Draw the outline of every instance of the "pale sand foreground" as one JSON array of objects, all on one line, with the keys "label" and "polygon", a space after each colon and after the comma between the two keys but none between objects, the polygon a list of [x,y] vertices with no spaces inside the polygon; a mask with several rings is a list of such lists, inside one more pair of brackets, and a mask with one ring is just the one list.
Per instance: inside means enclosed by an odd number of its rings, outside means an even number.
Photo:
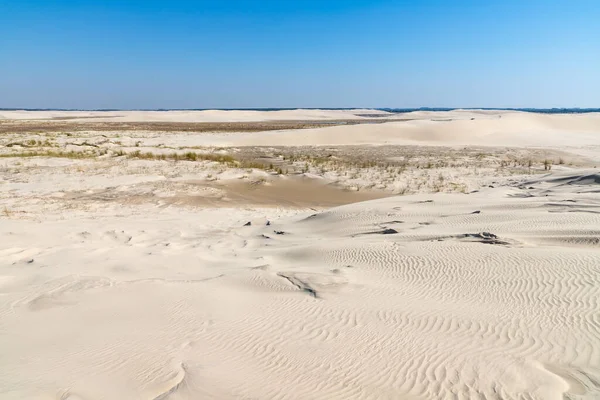
[{"label": "pale sand foreground", "polygon": [[[488,148],[483,156],[464,153],[458,161],[425,167],[422,148],[331,148],[334,153],[395,160],[398,151],[416,160],[390,175],[390,167],[357,167],[340,161],[329,171],[319,172],[329,164],[310,165],[309,172],[278,176],[265,171],[227,168],[215,163],[128,159],[105,154],[97,159],[31,158],[0,158],[0,339],[0,398],[5,399],[447,399],[592,399],[600,397],[600,175],[594,164],[599,161],[597,116],[543,116],[513,113],[525,122],[526,137],[519,136],[516,127],[488,122],[463,137],[452,120],[430,129],[423,120],[418,145],[478,142],[494,138],[493,146],[527,147],[534,136],[550,138],[543,149],[505,150],[517,157],[564,157],[568,162],[544,171],[538,158],[530,169],[479,165],[501,162],[501,150]],[[400,140],[413,131],[390,124],[265,133],[221,135],[163,135],[170,147],[191,146],[186,140],[247,141],[255,147],[267,138],[291,144],[319,136],[324,144],[348,131],[347,142]],[[361,201],[393,194],[395,183],[421,179],[423,171],[434,176],[437,186],[411,184],[411,195]],[[103,136],[94,132],[50,138],[65,149],[67,140],[96,144]],[[121,133],[118,141],[142,141],[141,147],[155,153],[157,133],[140,133],[135,139]],[[360,186],[371,179],[381,190],[342,191],[336,187]],[[467,190],[456,191],[453,185],[439,183],[438,174],[463,182]],[[258,151],[234,147],[232,155]],[[344,167],[361,177],[346,177]],[[450,149],[432,149],[445,157]],[[0,152],[16,151],[13,144]],[[507,113],[497,120],[511,120]]]}]

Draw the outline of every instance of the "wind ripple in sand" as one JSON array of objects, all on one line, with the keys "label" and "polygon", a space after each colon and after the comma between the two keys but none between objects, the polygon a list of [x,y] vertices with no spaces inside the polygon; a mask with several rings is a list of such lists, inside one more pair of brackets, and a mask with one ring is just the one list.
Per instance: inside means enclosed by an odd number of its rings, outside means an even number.
[{"label": "wind ripple in sand", "polygon": [[[560,234],[551,220],[543,216],[539,203],[523,203],[508,210],[502,205],[486,204],[485,212],[472,216],[468,225],[484,233],[472,234],[456,233],[464,227],[438,218],[435,224],[423,226],[419,233],[346,237],[347,232],[387,222],[379,217],[388,204],[404,203],[402,218],[406,226],[431,215],[429,211],[422,212],[405,200],[388,199],[368,203],[382,206],[368,218],[362,204],[342,207],[286,227],[286,231],[310,238],[311,245],[301,244],[303,256],[286,247],[279,260],[286,264],[291,256],[295,264],[306,264],[305,271],[323,271],[324,267],[342,269],[361,284],[352,293],[344,292],[308,308],[286,302],[285,308],[291,312],[284,320],[297,320],[292,326],[310,326],[318,332],[324,329],[317,321],[329,322],[325,337],[302,335],[278,325],[274,319],[262,321],[268,329],[286,333],[289,341],[300,343],[318,341],[324,359],[346,371],[345,378],[352,377],[347,384],[356,390],[345,391],[324,384],[321,389],[333,397],[390,398],[401,395],[428,398],[558,398],[592,398],[596,396],[600,362],[600,254],[593,241],[586,242],[590,248],[584,252],[567,246],[596,224],[600,223],[599,218],[575,223],[568,235]],[[362,322],[360,330],[334,324],[341,309],[351,309]],[[462,202],[460,196],[447,196],[449,206],[457,211],[455,215],[467,215],[472,202]],[[329,337],[342,338],[352,345],[352,353],[331,349]],[[538,234],[542,230],[555,239],[557,247],[546,249]],[[315,367],[332,380],[341,379],[336,371]],[[429,242],[433,233],[459,241]],[[490,221],[503,220],[494,230],[497,234],[486,233]],[[268,354],[257,357],[276,357],[278,346],[276,341]],[[305,291],[308,285],[292,276],[291,282]],[[378,395],[372,396],[358,389],[371,386]],[[472,240],[501,245],[480,247]],[[515,233],[519,240],[501,239]],[[579,371],[588,371],[589,379],[573,376],[583,376]],[[520,247],[510,246],[511,242],[528,244]],[[322,398],[313,391],[306,391],[317,398]],[[314,384],[321,381],[316,375]]]},{"label": "wind ripple in sand", "polygon": [[165,389],[155,396],[150,399],[152,400],[167,400],[179,390],[182,386],[186,385],[186,366],[182,362],[179,366],[173,376],[166,381],[163,385]]},{"label": "wind ripple in sand", "polygon": [[[335,208],[308,218],[296,217],[243,227],[239,220],[217,230],[196,233],[190,227],[203,222],[195,216],[160,221],[170,228],[142,239],[101,234],[112,230],[89,223],[86,243],[64,234],[59,225],[48,225],[46,234],[77,240],[73,248],[64,243],[56,258],[40,250],[35,263],[10,265],[11,283],[22,279],[21,271],[46,271],[47,283],[30,287],[25,294],[12,290],[5,295],[12,308],[2,314],[4,332],[2,386],[14,390],[6,398],[25,398],[19,388],[43,388],[48,393],[58,384],[85,398],[193,399],[197,398],[320,399],[595,399],[600,393],[600,249],[596,240],[600,218],[600,201],[590,192],[573,193],[573,189],[596,184],[594,179],[569,178],[572,186],[550,180],[542,177],[526,199],[506,196],[517,189],[500,187],[471,194],[397,197]],[[119,259],[129,260],[128,268],[115,269],[109,254],[88,252],[100,243],[118,248]],[[107,261],[90,263],[90,278],[72,273],[101,255]],[[121,382],[128,391],[115,392],[99,382]],[[594,212],[547,212],[563,205]],[[57,261],[68,258],[76,267],[67,268]],[[25,248],[22,243],[11,243],[13,249]],[[141,232],[133,228],[115,232]],[[27,328],[44,326],[43,332]]]}]

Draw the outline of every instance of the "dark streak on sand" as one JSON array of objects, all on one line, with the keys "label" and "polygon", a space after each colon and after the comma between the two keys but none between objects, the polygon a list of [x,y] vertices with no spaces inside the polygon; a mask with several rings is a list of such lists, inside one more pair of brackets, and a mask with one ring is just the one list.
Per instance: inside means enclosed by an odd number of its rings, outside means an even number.
[{"label": "dark streak on sand", "polygon": [[122,122],[115,121],[105,122],[91,121],[89,117],[86,121],[75,121],[67,119],[49,120],[34,120],[30,121],[16,120],[0,120],[0,133],[51,132],[105,131],[148,131],[171,132],[255,132],[279,130],[289,130],[327,127],[339,125],[376,124],[390,122],[409,121],[409,119],[364,119],[332,120],[323,121],[311,120],[269,121],[237,122]]},{"label": "dark streak on sand", "polygon": [[277,275],[285,279],[291,283],[293,285],[299,289],[308,293],[313,297],[315,298],[319,298],[317,293],[316,290],[311,287],[307,283],[300,280],[293,276],[289,276],[283,273],[278,273]]}]

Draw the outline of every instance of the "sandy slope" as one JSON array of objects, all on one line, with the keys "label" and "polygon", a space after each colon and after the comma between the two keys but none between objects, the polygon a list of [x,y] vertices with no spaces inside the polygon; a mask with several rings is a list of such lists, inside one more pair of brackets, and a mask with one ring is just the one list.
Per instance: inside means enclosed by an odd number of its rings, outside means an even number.
[{"label": "sandy slope", "polygon": [[[330,208],[317,207],[311,201],[327,206],[370,198],[371,192],[335,194],[335,188],[311,185],[309,175],[277,176],[258,186],[254,179],[268,175],[265,171],[244,172],[253,178],[238,179],[239,171],[224,170],[221,184],[204,179],[210,167],[201,163],[127,159],[106,154],[98,159],[36,158],[1,158],[0,173],[0,399],[164,399],[600,399],[600,175],[597,168],[582,169],[558,164],[547,174],[505,176],[489,176],[494,184],[473,191],[389,197]],[[456,111],[446,114],[420,113],[418,121],[272,133],[189,135],[193,144],[208,139],[231,145],[251,144],[401,143],[548,147],[586,155],[592,161],[600,159],[598,115],[552,116],[530,114]],[[52,140],[92,141],[96,133],[85,133],[91,137],[57,136]],[[164,141],[175,147],[184,136],[163,134]],[[135,137],[118,137],[124,142],[142,140]],[[239,183],[228,186],[227,176]]]},{"label": "sandy slope", "polygon": [[328,128],[320,128],[279,132],[270,132],[221,135],[209,139],[212,145],[339,145],[362,144],[413,144],[446,145],[525,146],[545,147],[556,146],[599,146],[600,124],[600,113],[572,115],[548,115],[514,112],[498,112],[497,114],[480,116],[472,113],[467,114],[468,118],[461,118],[441,116],[415,119],[410,121],[370,125],[337,126]]},{"label": "sandy slope", "polygon": [[183,211],[176,209],[139,210],[139,215],[96,218],[74,212],[44,223],[2,219],[2,309],[0,394],[3,399],[43,398],[82,399],[313,398],[441,398],[534,399],[595,398],[600,395],[600,198],[600,177],[594,170],[512,184],[471,194],[446,194],[397,197],[339,207],[312,215],[272,209]]}]

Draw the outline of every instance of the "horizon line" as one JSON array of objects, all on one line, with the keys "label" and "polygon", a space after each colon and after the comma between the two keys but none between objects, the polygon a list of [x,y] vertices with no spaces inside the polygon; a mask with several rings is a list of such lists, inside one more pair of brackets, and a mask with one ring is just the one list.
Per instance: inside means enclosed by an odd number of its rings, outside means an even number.
[{"label": "horizon line", "polygon": [[0,111],[81,111],[98,112],[131,111],[157,111],[161,112],[174,111],[281,111],[304,110],[372,110],[394,112],[433,111],[477,110],[494,111],[492,110],[505,111],[544,112],[575,112],[579,113],[594,112],[600,112],[600,107],[545,107],[541,108],[533,107],[264,107],[216,108],[34,108],[12,107],[0,107]]}]

